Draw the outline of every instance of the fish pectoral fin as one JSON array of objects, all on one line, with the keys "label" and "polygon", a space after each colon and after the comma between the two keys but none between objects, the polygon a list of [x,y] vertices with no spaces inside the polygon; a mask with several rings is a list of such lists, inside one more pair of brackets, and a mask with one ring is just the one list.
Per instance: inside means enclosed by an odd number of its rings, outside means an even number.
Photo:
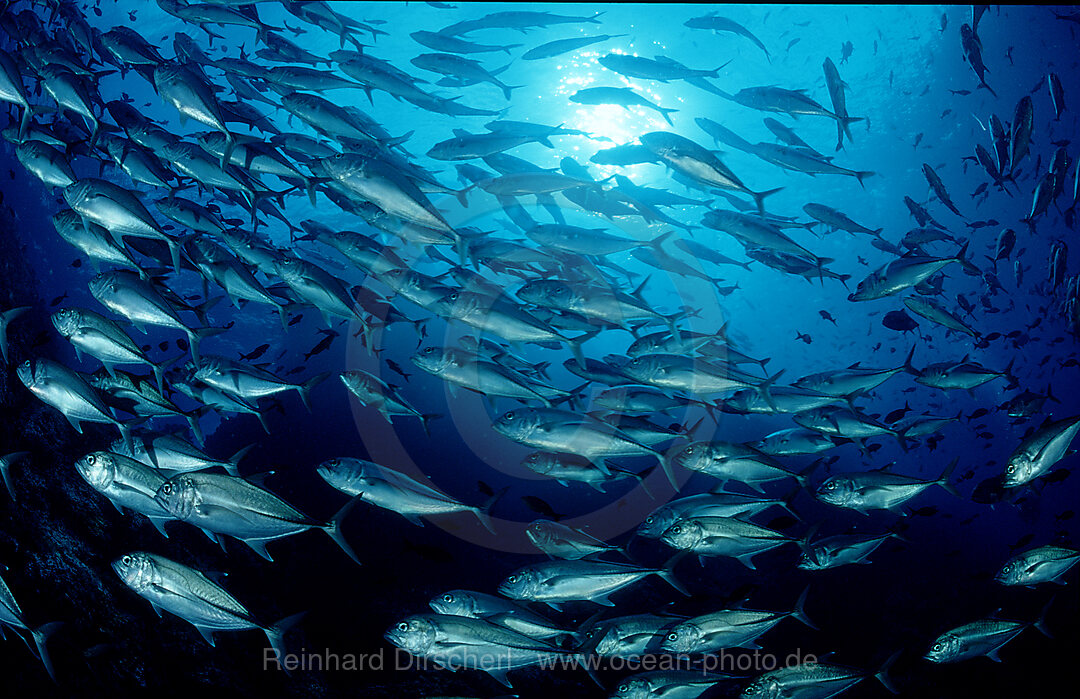
[{"label": "fish pectoral fin", "polygon": [[993,661],[998,663],[1002,662],[998,654],[1000,647],[992,650],[987,653],[986,652],[986,656]]}]

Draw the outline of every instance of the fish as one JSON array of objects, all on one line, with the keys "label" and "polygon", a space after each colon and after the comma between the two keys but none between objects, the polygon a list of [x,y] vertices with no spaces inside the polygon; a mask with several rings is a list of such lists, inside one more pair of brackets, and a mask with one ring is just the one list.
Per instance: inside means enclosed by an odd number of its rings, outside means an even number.
[{"label": "fish", "polygon": [[420,517],[466,512],[474,514],[482,525],[489,530],[494,532],[488,513],[498,494],[481,507],[469,506],[454,499],[401,473],[368,461],[343,457],[324,461],[315,471],[334,488],[378,507],[398,513],[415,525],[424,526]]},{"label": "fish", "polygon": [[127,421],[122,421],[115,417],[107,407],[101,397],[80,375],[56,361],[44,358],[27,360],[17,367],[16,374],[25,387],[41,400],[59,411],[79,434],[83,433],[82,422],[111,424],[117,427],[125,443],[131,445],[130,425],[143,422],[145,418],[137,418]]},{"label": "fish", "polygon": [[269,343],[265,343],[260,345],[246,355],[242,353],[240,354],[239,359],[246,362],[260,358],[270,347]]},{"label": "fish", "polygon": [[899,654],[893,654],[877,673],[872,673],[820,662],[806,662],[766,672],[749,683],[740,696],[744,699],[764,699],[768,697],[785,696],[812,698],[817,697],[824,699],[838,694],[872,676],[891,692],[897,692],[886,672]]},{"label": "fish", "polygon": [[933,663],[952,663],[984,655],[1000,663],[997,653],[1002,647],[1029,627],[1033,627],[1049,637],[1042,618],[1033,623],[992,618],[979,620],[950,630],[937,637],[924,657]]},{"label": "fish", "polygon": [[328,374],[321,373],[301,384],[289,383],[258,367],[243,364],[221,356],[209,355],[200,359],[195,370],[195,377],[208,385],[249,401],[292,390],[297,391],[305,405],[310,410],[309,396],[311,389],[327,378]]},{"label": "fish", "polygon": [[890,538],[901,538],[892,531],[881,535],[866,535],[856,534],[828,537],[812,542],[809,535],[803,545],[803,553],[797,567],[806,570],[818,571],[853,564],[869,564],[868,557]]},{"label": "fish", "polygon": [[771,58],[766,46],[752,33],[742,25],[728,18],[720,16],[713,11],[703,16],[692,18],[684,22],[684,26],[694,29],[701,29],[717,33],[724,32],[733,33],[749,40],[762,51],[771,63]]},{"label": "fish", "polygon": [[660,538],[662,542],[676,549],[697,555],[701,561],[707,556],[728,556],[734,558],[751,570],[757,570],[752,558],[758,554],[796,541],[777,532],[736,518],[711,516],[692,516],[678,520],[666,530]]},{"label": "fish", "polygon": [[[1031,96],[1025,95],[1018,101],[1015,111],[1011,129],[1008,134],[1007,147],[1009,167],[1008,174],[1013,175],[1021,160],[1028,155],[1034,129],[1034,111]],[[999,168],[1004,172],[1004,167]]]},{"label": "fish", "polygon": [[50,678],[57,682],[55,671],[47,646],[47,641],[52,634],[62,626],[62,622],[51,622],[32,628],[25,619],[25,613],[15,598],[7,583],[0,577],[0,625],[6,626],[11,629],[28,631],[33,641],[37,656]]},{"label": "fish", "polygon": [[912,255],[899,258],[874,271],[858,284],[856,291],[849,295],[849,301],[865,301],[884,298],[921,283],[950,263],[963,261],[967,250],[966,241],[955,257],[937,258],[926,256]]},{"label": "fish", "polygon": [[964,217],[955,206],[952,201],[940,177],[932,167],[926,163],[922,163],[922,170],[929,185],[939,200],[943,204],[951,211],[962,218]]},{"label": "fish", "polygon": [[937,485],[954,495],[958,495],[954,487],[949,481],[958,461],[954,459],[936,480],[924,480],[890,472],[886,469],[861,473],[838,475],[827,480],[817,488],[816,497],[823,502],[836,506],[854,510],[865,515],[869,509],[884,509],[894,511],[901,505],[933,485]]},{"label": "fish", "polygon": [[137,594],[148,600],[156,611],[165,610],[192,624],[210,645],[214,645],[213,636],[214,632],[259,629],[265,634],[279,661],[286,656],[283,636],[303,617],[302,613],[288,617],[272,625],[265,626],[259,623],[245,607],[225,590],[199,571],[161,556],[145,552],[136,551],[120,556],[111,562],[111,567],[125,585]]},{"label": "fish", "polygon": [[905,297],[904,303],[911,311],[948,329],[966,334],[978,338],[978,333],[953,314],[932,299],[913,297]]},{"label": "fish", "polygon": [[570,631],[564,629],[549,619],[516,602],[481,592],[466,590],[451,590],[434,597],[428,602],[434,613],[480,619],[505,627],[529,637],[542,640],[575,635]]},{"label": "fish", "polygon": [[174,518],[155,499],[157,490],[167,479],[158,469],[117,453],[98,451],[86,455],[75,463],[75,469],[89,485],[109,499],[120,513],[125,508],[146,516],[163,536],[167,536],[163,524]]},{"label": "fish", "polygon": [[591,45],[626,36],[625,34],[618,34],[614,35],[600,34],[601,35],[579,37],[555,40],[533,47],[521,55],[521,60],[538,60],[551,58],[584,48]]},{"label": "fish", "polygon": [[674,125],[669,115],[679,110],[670,108],[664,108],[643,97],[630,88],[602,87],[593,87],[580,90],[569,96],[569,100],[574,103],[594,106],[599,105],[614,105],[629,109],[636,106],[647,108],[660,114],[669,125]]},{"label": "fish", "polygon": [[535,564],[519,569],[504,579],[498,586],[499,594],[517,600],[544,603],[558,611],[561,604],[573,601],[588,601],[605,606],[615,606],[608,596],[655,574],[682,594],[687,594],[680,581],[675,578],[671,568],[646,568],[631,564],[581,560],[555,560],[544,563]]},{"label": "fish", "polygon": [[983,61],[982,52],[982,44],[971,25],[964,23],[960,28],[961,44],[965,60],[976,74],[979,80],[978,87],[987,89],[996,99],[996,94],[985,81],[985,74],[990,72]]},{"label": "fish", "polygon": [[658,56],[654,59],[633,55],[618,53],[610,53],[596,59],[598,63],[609,70],[630,77],[666,82],[673,80],[712,77],[718,77],[719,68],[711,70],[697,70],[687,68],[666,57]]},{"label": "fish", "polygon": [[1080,417],[1064,418],[1053,422],[1048,416],[1041,426],[1023,440],[1006,462],[1003,485],[1008,488],[1024,485],[1043,475],[1065,456],[1080,427]]},{"label": "fish", "polygon": [[[386,641],[412,654],[454,670],[463,668],[483,670],[505,686],[512,686],[506,675],[508,671],[543,663],[554,662],[561,658],[576,658],[577,654],[483,619],[437,614],[423,614],[408,617],[390,628],[385,634]],[[498,662],[482,661],[482,657],[499,658]]]},{"label": "fish", "polygon": [[808,589],[802,593],[792,612],[778,613],[746,609],[726,609],[694,617],[677,623],[668,630],[661,646],[662,651],[679,654],[705,654],[728,648],[755,648],[759,637],[786,618],[791,617],[812,628],[818,628],[809,620],[803,609]]},{"label": "fish", "polygon": [[1060,77],[1054,72],[1047,73],[1047,83],[1051,99],[1055,114],[1055,121],[1060,121],[1061,115],[1065,110],[1064,91]]},{"label": "fish", "polygon": [[388,422],[392,421],[392,415],[404,415],[417,417],[427,434],[429,428],[428,421],[442,416],[438,414],[425,414],[421,413],[396,394],[386,383],[374,376],[361,370],[352,370],[341,373],[339,377],[345,386],[363,405],[375,408]]},{"label": "fish", "polygon": [[273,560],[265,548],[268,542],[313,529],[321,529],[355,562],[359,564],[359,559],[341,532],[340,525],[356,501],[351,499],[328,523],[309,518],[273,494],[238,477],[199,471],[177,474],[160,484],[155,495],[156,502],[174,518],[200,528],[213,540],[222,541],[221,536],[231,536],[245,543],[257,554],[268,561]]},{"label": "fish", "polygon": [[551,558],[567,560],[576,560],[601,555],[610,551],[621,551],[620,547],[607,544],[581,531],[553,521],[540,519],[530,523],[525,532],[531,543]]}]

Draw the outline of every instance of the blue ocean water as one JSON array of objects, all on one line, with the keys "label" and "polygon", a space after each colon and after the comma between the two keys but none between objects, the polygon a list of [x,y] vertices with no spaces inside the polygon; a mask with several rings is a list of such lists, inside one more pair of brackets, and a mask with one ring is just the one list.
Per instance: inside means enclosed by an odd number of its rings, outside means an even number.
[{"label": "blue ocean water", "polygon": [[[1076,641],[1075,569],[1067,586],[1006,587],[992,578],[1012,555],[1043,544],[1075,548],[1077,490],[1071,452],[1033,485],[1007,492],[999,484],[1010,454],[1043,422],[1076,416],[1075,263],[1067,260],[1076,183],[1076,18],[1073,8],[990,7],[976,24],[988,90],[966,60],[960,26],[973,24],[973,7],[816,7],[667,5],[327,4],[334,12],[362,23],[350,32],[366,54],[424,81],[420,88],[484,113],[476,116],[439,114],[378,89],[339,88],[323,93],[335,105],[358,108],[402,146],[395,151],[451,189],[470,187],[456,164],[496,167],[478,159],[449,162],[426,155],[458,129],[479,135],[496,119],[583,131],[515,146],[507,154],[569,176],[563,159],[572,157],[606,191],[623,185],[613,176],[708,203],[662,209],[677,225],[591,213],[558,192],[546,208],[532,195],[517,198],[535,223],[565,222],[643,241],[671,232],[660,248],[711,279],[691,277],[669,264],[655,268],[627,250],[593,257],[611,287],[640,293],[646,304],[690,331],[728,337],[733,348],[768,363],[739,368],[782,387],[806,375],[849,367],[900,368],[913,346],[913,367],[966,360],[1007,375],[973,388],[933,389],[903,371],[851,401],[878,421],[897,411],[955,418],[929,436],[839,444],[823,454],[780,457],[784,468],[807,478],[794,492],[791,479],[765,486],[771,497],[790,497],[794,517],[774,508],[752,520],[792,538],[896,532],[865,564],[812,572],[799,569],[795,543],[755,556],[755,570],[727,557],[679,560],[674,574],[692,594],[686,599],[655,577],[614,594],[614,609],[583,601],[543,611],[573,631],[598,613],[696,616],[745,600],[747,608],[787,612],[807,587],[806,612],[818,629],[783,621],[759,642],[780,660],[810,654],[871,675],[899,650],[888,674],[902,696],[1000,696],[1048,692],[1062,681]],[[202,691],[244,696],[601,696],[614,693],[634,671],[605,666],[596,683],[580,668],[512,670],[510,690],[478,670],[421,669],[382,634],[448,589],[494,592],[509,574],[545,560],[524,534],[533,519],[553,519],[628,549],[635,564],[662,566],[673,549],[630,534],[651,511],[677,497],[654,458],[618,458],[617,465],[643,475],[597,489],[545,479],[520,464],[535,447],[515,443],[492,428],[495,418],[523,404],[451,387],[409,361],[422,347],[449,347],[474,330],[403,299],[320,242],[296,239],[302,220],[373,236],[425,275],[444,275],[459,249],[403,242],[335,205],[322,189],[313,206],[302,189],[284,195],[281,218],[264,215],[257,231],[273,246],[382,296],[424,327],[394,321],[365,345],[360,324],[293,304],[286,329],[270,306],[219,301],[206,323],[229,329],[202,342],[202,353],[256,364],[292,382],[329,375],[311,391],[309,412],[292,391],[261,402],[267,432],[253,416],[206,411],[198,417],[207,453],[222,459],[251,444],[239,471],[309,516],[325,522],[348,501],[314,470],[329,458],[364,458],[421,479],[470,506],[493,500],[491,534],[470,514],[415,522],[362,502],[345,518],[342,530],[363,564],[358,568],[326,537],[312,531],[269,543],[270,563],[233,539],[221,548],[189,524],[169,523],[164,539],[142,515],[116,512],[72,467],[89,452],[108,448],[118,434],[111,425],[87,425],[82,435],[25,389],[13,369],[40,356],[88,374],[101,366],[56,334],[48,317],[62,307],[88,308],[109,316],[87,285],[103,269],[58,237],[50,217],[67,206],[61,191],[34,179],[5,140],[0,178],[4,224],[2,309],[30,306],[8,329],[11,352],[3,380],[3,451],[32,454],[10,468],[14,497],[2,503],[0,564],[31,625],[64,622],[48,641],[56,684],[8,634],[5,675],[13,692],[65,696]],[[91,102],[109,134],[124,136],[102,104],[121,99],[172,134],[191,137],[210,128],[180,117],[139,71],[106,52],[88,64],[71,17],[81,17],[94,36],[120,26],[133,29],[170,61],[177,33],[187,33],[209,58],[203,68],[223,101],[237,99],[216,60],[245,57],[270,69],[266,34],[249,27],[208,25],[217,38],[155,4],[100,2],[96,5],[11,3],[3,10],[4,52],[16,62],[40,126],[82,121],[39,88],[29,43],[72,55],[93,74]],[[738,191],[694,188],[664,164],[604,165],[590,159],[651,132],[673,132],[717,154],[752,192],[782,188],[764,200],[768,214],[814,223],[802,207],[813,202],[835,208],[895,245],[918,226],[903,198],[924,206],[950,238],[924,243],[916,253],[948,259],[966,245],[965,264],[951,263],[924,288],[870,301],[848,300],[860,281],[898,256],[869,235],[802,226],[783,230],[843,280],[785,273],[754,259],[736,237],[701,224],[708,209],[754,213],[753,199]],[[358,669],[266,669],[266,638],[254,631],[218,633],[215,648],[175,615],[160,617],[116,576],[109,562],[130,551],[151,551],[215,576],[263,624],[307,610],[286,643],[300,657],[355,656]],[[468,27],[461,39],[505,49],[466,54],[505,84],[446,85],[412,59],[435,52],[413,36],[516,10],[577,18],[528,29]],[[830,476],[880,469],[933,481],[956,459],[950,481],[958,496],[932,486],[896,510],[861,513],[820,502],[814,490]],[[990,615],[1033,623],[1046,606],[1047,638],[1029,629],[1002,649],[1000,664],[985,658],[936,665],[922,658],[939,634]],[[777,142],[763,119],[780,121],[831,163],[867,177],[792,172],[713,138],[696,120],[717,122],[751,144]],[[836,119],[762,111],[729,98],[745,88],[768,85],[799,91],[834,112],[822,63],[832,60],[844,83],[851,131],[838,150]],[[482,184],[455,196],[427,194],[452,227],[540,249]],[[692,431],[693,440],[750,443],[793,425],[791,415],[739,414],[694,408],[651,417]],[[1025,95],[1034,106],[1029,154],[1011,167],[1014,179],[997,188],[974,156],[977,143],[993,154],[992,114],[1012,128]],[[303,3],[257,3],[258,21],[319,59],[356,46],[304,20]],[[171,223],[150,204],[169,192],[135,184],[91,146],[85,129],[60,146],[78,179],[101,177],[137,194],[161,224]],[[371,371],[430,420],[383,416],[353,399],[336,375],[356,369]],[[704,84],[629,76],[600,64],[610,53],[669,58],[708,74]],[[572,277],[588,260],[505,270],[498,256],[465,265],[512,294],[529,279]],[[906,310],[904,296],[936,299],[978,334],[951,331],[912,312],[914,332],[886,327],[886,313]],[[177,372],[190,358],[177,330],[149,326],[145,335],[124,323],[136,343]],[[179,296],[196,302],[222,295],[192,268],[172,275],[168,261],[135,255]],[[584,381],[564,368],[570,349],[518,343],[508,349],[530,363],[548,362],[551,386],[578,390]],[[282,96],[263,81],[250,103],[278,130],[316,136],[304,120],[272,105]],[[576,92],[599,87],[628,88],[669,112],[571,101]],[[589,360],[625,354],[633,334],[607,326],[581,346]],[[1035,217],[1033,199],[1060,148],[1069,157],[1059,197]],[[550,58],[528,61],[522,54],[549,41],[603,35],[612,38]],[[250,214],[205,186],[177,194],[216,207],[249,230]],[[738,666],[705,696],[735,696],[767,666]],[[713,11],[748,29],[769,54],[748,37],[684,25]],[[750,266],[715,265],[686,254],[675,241],[690,240]],[[1024,391],[1053,398],[1019,419],[1001,407]],[[707,492],[717,480],[678,469],[679,496]],[[594,413],[602,383],[592,382],[561,409]],[[961,216],[951,212],[929,186],[923,164],[936,171]],[[139,430],[188,434],[186,420],[155,419]],[[1012,253],[994,262],[999,232],[1012,228],[1017,238]],[[849,689],[844,696],[886,696],[872,678]],[[1065,107],[1057,119],[1047,74],[1060,78]],[[230,122],[230,131],[263,139],[273,134]],[[344,76],[339,60],[309,67]],[[200,407],[178,393],[172,396],[185,411]],[[350,146],[324,133],[320,139],[339,150]],[[269,188],[283,191],[289,183],[266,175]],[[259,272],[268,289],[281,281]],[[684,448],[682,436],[661,450]]]}]

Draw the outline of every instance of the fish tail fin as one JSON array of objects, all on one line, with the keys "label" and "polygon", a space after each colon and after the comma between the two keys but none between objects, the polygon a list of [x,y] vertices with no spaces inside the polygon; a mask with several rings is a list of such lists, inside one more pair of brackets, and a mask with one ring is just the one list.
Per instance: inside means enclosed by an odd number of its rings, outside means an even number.
[{"label": "fish tail fin", "polygon": [[874,678],[878,680],[890,693],[895,694],[899,693],[892,681],[891,677],[888,675],[888,671],[903,651],[897,651],[891,655],[874,675]]},{"label": "fish tail fin", "polygon": [[568,341],[572,353],[579,366],[585,366],[585,358],[583,352],[582,345],[587,341],[595,337],[601,332],[602,328],[585,333]]},{"label": "fish tail fin", "polygon": [[509,50],[513,48],[518,48],[524,45],[522,44],[510,44],[499,48],[510,56],[511,51]]},{"label": "fish tail fin", "polygon": [[226,332],[224,328],[219,328],[204,327],[200,328],[185,328],[186,334],[188,335],[189,347],[193,362],[198,365],[201,358],[200,351],[201,341],[206,338]]},{"label": "fish tail fin", "polygon": [[945,468],[940,476],[935,482],[952,495],[959,497],[959,493],[952,484],[948,482],[958,463],[958,458],[954,458]]},{"label": "fish tail fin", "polygon": [[[655,498],[645,483],[645,479],[642,475],[630,470],[614,468],[610,468],[612,472],[624,474],[637,480],[639,484],[647,495],[652,499],[656,499]],[[629,558],[629,554],[627,553],[627,557]]]},{"label": "fish tail fin", "polygon": [[29,456],[29,452],[21,451],[7,454],[0,458],[0,474],[11,499],[15,501],[15,492],[12,486],[10,478],[10,466],[20,460]]},{"label": "fish tail fin", "polygon": [[229,457],[227,466],[225,466],[225,470],[231,475],[235,477],[239,477],[238,466],[239,462],[246,456],[248,452],[255,447],[258,443],[252,443],[242,448]]},{"label": "fish tail fin", "polygon": [[920,376],[921,372],[912,365],[913,358],[916,347],[913,345],[906,357],[901,368],[904,371],[914,376]]},{"label": "fish tail fin", "polygon": [[780,187],[760,192],[750,192],[760,213],[765,214],[764,201],[765,198],[781,191],[784,187]]},{"label": "fish tail fin", "polygon": [[775,411],[780,412],[773,400],[770,390],[777,380],[784,374],[786,370],[781,370],[766,379],[755,387],[755,391],[759,394],[769,407]]},{"label": "fish tail fin", "polygon": [[6,364],[8,360],[7,327],[14,319],[31,309],[28,306],[14,308],[4,312],[0,313],[0,354]]},{"label": "fish tail fin", "polygon": [[267,435],[271,434],[269,427],[264,414],[256,410],[254,414],[257,419]]},{"label": "fish tail fin", "polygon": [[199,423],[200,412],[197,409],[183,414],[188,423],[191,431],[197,443],[201,446],[205,445],[205,441],[203,433]]},{"label": "fish tail fin", "polygon": [[680,110],[668,108],[658,108],[661,114],[665,120],[670,126],[674,126],[670,114]]},{"label": "fish tail fin", "polygon": [[483,503],[472,511],[480,522],[487,530],[493,534],[497,533],[492,525],[490,513],[491,509],[497,501],[503,497],[509,489],[508,485],[494,494]]},{"label": "fish tail fin", "polygon": [[230,162],[233,150],[235,149],[236,143],[236,139],[235,135],[228,131],[224,131],[226,137],[222,154],[219,164],[221,168],[225,168]]},{"label": "fish tail fin", "polygon": [[326,379],[330,374],[327,372],[323,372],[297,386],[297,390],[300,396],[302,401],[310,413],[312,411],[310,403],[310,391],[317,385]]},{"label": "fish tail fin", "polygon": [[[521,85],[502,85],[502,90],[504,94],[505,99],[511,100],[512,96],[512,91],[526,86]],[[547,139],[543,139],[540,143],[545,143]],[[545,144],[551,147],[549,142]]]},{"label": "fish tail fin", "polygon": [[850,125],[864,120],[864,117],[839,117],[838,122],[849,141],[853,141],[850,129]]},{"label": "fish tail fin", "polygon": [[323,528],[323,529],[352,561],[353,560],[357,565],[362,565],[355,551],[345,538],[340,525],[351,510],[361,498],[359,496],[355,496],[344,505]]},{"label": "fish tail fin", "polygon": [[804,607],[809,590],[809,585],[807,585],[796,602],[795,606],[790,615],[794,618],[810,628],[819,631],[819,627],[813,623],[805,613]]},{"label": "fish tail fin", "polygon": [[1046,391],[1046,395],[1047,399],[1059,404],[1062,402],[1052,394],[1052,384],[1048,383]]},{"label": "fish tail fin", "polygon": [[673,489],[678,493],[679,486],[675,476],[671,460],[667,454],[658,453],[657,456],[660,466]]},{"label": "fish tail fin", "polygon": [[55,671],[47,649],[46,643],[49,637],[58,629],[63,625],[62,622],[50,622],[31,630],[31,634],[36,648],[37,654],[45,669],[53,681],[56,682]]},{"label": "fish tail fin", "polygon": [[[284,642],[284,638],[288,631],[305,616],[306,612],[301,612],[282,619],[271,626],[263,629],[268,641],[275,653],[279,666],[285,669],[281,662],[282,658],[286,656]],[[288,674],[288,670],[284,671]]]},{"label": "fish tail fin", "polygon": [[856,171],[855,176],[861,186],[865,188],[864,178],[875,175],[876,173],[872,171]]},{"label": "fish tail fin", "polygon": [[438,413],[430,413],[426,414],[421,414],[418,416],[421,422],[421,425],[425,432],[426,436],[430,437],[430,430],[429,423],[431,420],[443,417],[443,415]]},{"label": "fish tail fin", "polygon": [[1047,628],[1046,625],[1046,621],[1047,615],[1051,606],[1056,599],[1056,594],[1047,603],[1042,609],[1038,618],[1032,625],[1044,635],[1048,638],[1054,638]]},{"label": "fish tail fin", "polygon": [[220,39],[224,41],[225,37],[222,35],[214,32],[205,24],[200,24],[200,28],[208,35],[208,44],[210,48],[213,48],[213,40],[216,38]]},{"label": "fish tail fin", "polygon": [[686,552],[680,551],[665,563],[662,569],[658,570],[656,574],[681,594],[687,597],[691,597],[690,593],[681,582],[674,576],[674,569],[681,560],[685,556]]},{"label": "fish tail fin", "polygon": [[25,135],[30,123],[33,112],[29,104],[28,104],[23,107],[23,112],[20,121],[18,138],[21,143],[25,139]]}]

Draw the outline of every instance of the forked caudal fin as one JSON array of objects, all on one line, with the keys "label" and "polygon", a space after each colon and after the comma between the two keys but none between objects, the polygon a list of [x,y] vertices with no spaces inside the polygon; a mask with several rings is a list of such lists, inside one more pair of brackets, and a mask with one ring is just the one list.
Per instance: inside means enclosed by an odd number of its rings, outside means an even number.
[{"label": "forked caudal fin", "polygon": [[284,642],[284,638],[288,631],[306,615],[306,612],[301,612],[282,619],[273,625],[262,629],[266,636],[270,645],[274,651],[279,666],[289,675],[289,672],[282,663],[282,658],[286,656]]},{"label": "forked caudal fin", "polygon": [[329,522],[322,528],[345,553],[356,563],[362,565],[357,555],[345,538],[340,525],[351,510],[361,498],[360,496],[355,496],[340,509]]}]

